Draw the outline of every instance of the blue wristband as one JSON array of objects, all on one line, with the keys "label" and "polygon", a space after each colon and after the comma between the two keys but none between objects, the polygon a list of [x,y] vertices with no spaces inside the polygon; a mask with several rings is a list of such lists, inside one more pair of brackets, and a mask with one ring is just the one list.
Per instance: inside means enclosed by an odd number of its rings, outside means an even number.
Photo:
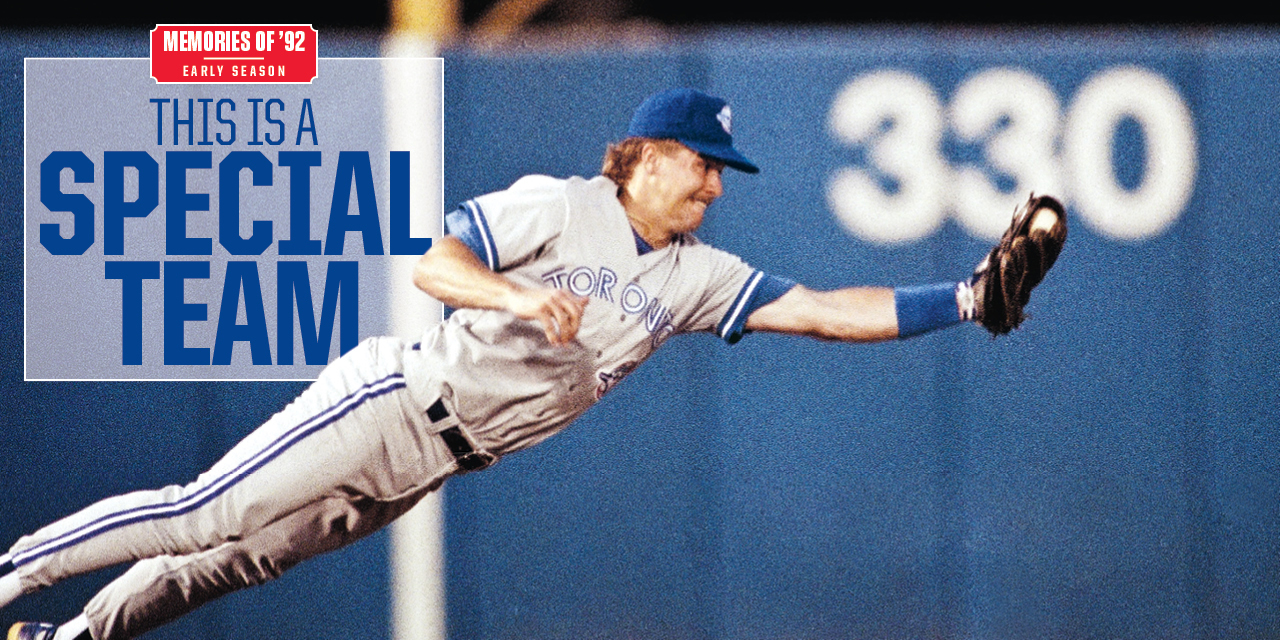
[{"label": "blue wristband", "polygon": [[906,338],[958,324],[962,321],[957,307],[956,294],[957,283],[940,283],[929,285],[895,288],[894,292],[899,334],[899,338]]}]

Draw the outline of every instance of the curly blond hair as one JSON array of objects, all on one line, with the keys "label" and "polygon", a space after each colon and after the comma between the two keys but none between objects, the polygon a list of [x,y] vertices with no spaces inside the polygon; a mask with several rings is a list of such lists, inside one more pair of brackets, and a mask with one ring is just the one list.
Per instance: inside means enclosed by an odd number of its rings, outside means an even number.
[{"label": "curly blond hair", "polygon": [[601,174],[617,184],[620,194],[627,183],[631,178],[636,166],[639,162],[643,148],[646,143],[653,143],[659,151],[666,155],[672,155],[685,146],[673,139],[658,139],[638,137],[629,137],[617,143],[608,145],[602,164]]}]

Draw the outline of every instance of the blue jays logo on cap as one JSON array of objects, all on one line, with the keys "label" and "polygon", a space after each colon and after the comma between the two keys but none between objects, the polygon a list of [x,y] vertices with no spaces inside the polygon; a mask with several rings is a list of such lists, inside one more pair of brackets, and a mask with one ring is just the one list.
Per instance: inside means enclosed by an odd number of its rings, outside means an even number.
[{"label": "blue jays logo on cap", "polygon": [[732,134],[731,125],[731,108],[726,104],[716,116],[717,120],[720,122],[726,133]]},{"label": "blue jays logo on cap", "polygon": [[681,88],[664,91],[649,97],[635,111],[628,130],[628,136],[676,140],[699,153],[723,162],[728,166],[749,173],[759,173],[759,168],[733,147],[731,128],[731,110],[724,100],[693,89]]}]

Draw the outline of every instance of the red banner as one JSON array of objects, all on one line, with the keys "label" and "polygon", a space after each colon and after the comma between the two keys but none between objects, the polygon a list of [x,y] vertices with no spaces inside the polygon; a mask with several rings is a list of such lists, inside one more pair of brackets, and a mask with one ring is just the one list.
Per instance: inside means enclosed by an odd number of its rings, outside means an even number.
[{"label": "red banner", "polygon": [[151,75],[159,83],[308,83],[316,77],[318,56],[317,31],[309,25],[158,25],[151,32]]}]

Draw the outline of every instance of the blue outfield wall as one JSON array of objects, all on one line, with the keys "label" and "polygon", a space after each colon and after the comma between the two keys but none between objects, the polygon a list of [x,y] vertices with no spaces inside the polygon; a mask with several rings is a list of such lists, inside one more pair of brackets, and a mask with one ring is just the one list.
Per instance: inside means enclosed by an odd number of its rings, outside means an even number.
[{"label": "blue outfield wall", "polygon": [[[731,173],[700,237],[766,270],[817,287],[927,283],[964,277],[992,243],[969,203],[982,189],[944,178],[966,168],[1001,190],[1019,192],[1046,179],[1070,202],[1070,244],[1034,299],[1025,328],[997,341],[969,326],[889,344],[856,346],[756,334],[731,347],[710,336],[678,336],[578,423],[546,443],[447,485],[448,614],[451,638],[753,639],[792,638],[1280,638],[1280,471],[1276,459],[1278,220],[1267,212],[1280,198],[1280,136],[1272,125],[1280,111],[1280,36],[1239,32],[1067,34],[1044,31],[981,33],[917,30],[843,30],[816,32],[716,32],[660,49],[508,54],[445,53],[446,204],[505,187],[524,173],[594,175],[606,143],[622,136],[630,112],[645,95],[672,85],[695,86],[730,99],[738,147],[764,168],[760,176]],[[9,470],[0,475],[0,544],[91,500],[124,490],[186,480],[299,390],[284,383],[21,383],[21,57],[25,55],[143,55],[142,38],[72,40],[4,36],[4,237],[0,270],[6,300],[3,441]],[[230,598],[149,637],[387,637],[385,536],[295,569],[277,584]],[[15,604],[4,617],[71,615],[107,576],[91,576]],[[355,41],[338,55],[369,55],[375,46]],[[861,183],[840,192],[840,175],[861,176]]]},{"label": "blue outfield wall", "polygon": [[[700,236],[762,268],[817,287],[930,282],[963,277],[991,244],[944,203],[931,230],[890,245],[861,236],[839,222],[825,192],[843,166],[862,169],[894,197],[912,189],[872,149],[913,144],[892,140],[893,132],[934,116],[939,123],[924,147],[945,169],[976,168],[1007,191],[1027,188],[995,165],[991,137],[965,141],[956,130],[982,73],[1010,69],[1057,100],[1047,148],[1031,150],[1056,156],[1073,216],[1071,242],[1032,304],[1033,319],[1000,341],[967,327],[886,345],[846,346],[775,336],[751,336],[731,348],[708,336],[679,337],[567,433],[448,486],[449,616],[454,638],[1247,638],[1280,636],[1280,516],[1277,512],[1275,315],[1267,311],[1278,293],[1276,219],[1264,213],[1276,199],[1278,40],[1272,35],[1133,33],[1090,35],[1039,32],[982,34],[870,30],[765,34],[728,31],[664,52],[507,56],[452,55],[446,64],[446,204],[505,186],[523,173],[593,174],[605,142],[622,136],[629,111],[645,95],[670,85],[693,85],[731,100],[737,144],[764,168],[760,177],[732,173]],[[1142,197],[1175,202],[1159,214],[1088,210],[1087,181],[1103,174],[1132,197],[1159,175],[1178,175],[1167,145],[1178,129],[1156,112],[1177,105],[1133,97],[1133,70],[1159,78],[1189,113],[1194,172]],[[888,71],[896,82],[867,95],[886,101],[878,128],[859,145],[837,139],[829,124],[837,98],[853,80]],[[1065,159],[1089,144],[1084,112],[1127,90],[1100,146],[1109,164],[1091,174]],[[921,84],[934,94],[933,107],[895,112]],[[1031,117],[1016,105],[999,132]],[[944,183],[944,200],[960,189]]]}]

